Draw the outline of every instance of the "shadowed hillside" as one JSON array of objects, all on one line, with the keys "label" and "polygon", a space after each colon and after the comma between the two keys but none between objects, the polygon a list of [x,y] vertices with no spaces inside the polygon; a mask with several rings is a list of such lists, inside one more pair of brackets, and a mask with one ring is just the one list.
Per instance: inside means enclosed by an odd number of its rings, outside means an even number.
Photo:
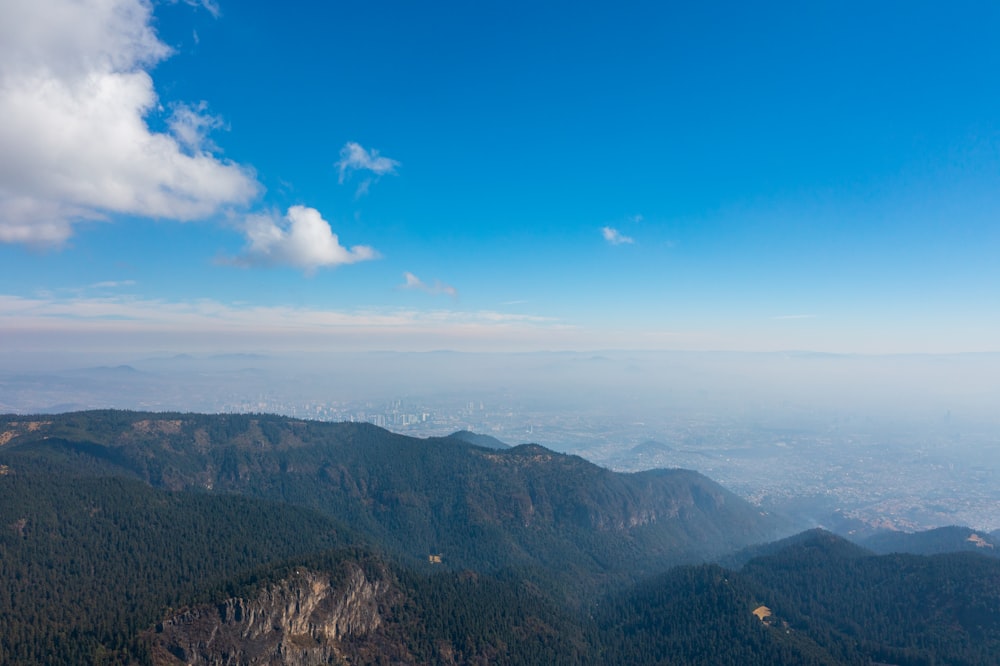
[{"label": "shadowed hillside", "polygon": [[93,412],[55,416],[0,418],[0,662],[14,664],[141,664],[306,663],[493,664],[866,665],[993,664],[1000,647],[1000,560],[973,553],[879,556],[819,529],[747,549],[729,559],[732,569],[703,564],[672,566],[747,545],[774,523],[701,475],[680,469],[618,474],[532,444],[497,450],[447,438],[424,440],[398,436],[368,425],[314,423],[276,417]]},{"label": "shadowed hillside", "polygon": [[0,421],[0,431],[8,441],[1,453],[15,466],[18,457],[64,463],[102,473],[128,473],[158,488],[243,494],[308,507],[343,521],[381,546],[419,561],[438,553],[447,567],[492,570],[510,566],[542,566],[584,576],[651,573],[673,563],[696,561],[777,536],[780,524],[700,474],[683,470],[660,470],[630,474],[614,473],[581,459],[529,444],[500,450],[479,447],[454,437],[418,439],[395,434],[368,424],[310,422],[275,416],[166,414],[102,411]]}]

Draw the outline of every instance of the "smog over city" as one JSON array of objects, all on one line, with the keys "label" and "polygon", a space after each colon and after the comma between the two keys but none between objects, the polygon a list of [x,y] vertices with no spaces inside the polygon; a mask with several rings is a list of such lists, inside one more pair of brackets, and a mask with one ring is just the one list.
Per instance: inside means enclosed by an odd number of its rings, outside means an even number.
[{"label": "smog over city", "polygon": [[623,472],[672,466],[699,470],[748,499],[769,508],[795,511],[818,525],[833,526],[849,517],[867,525],[912,530],[968,523],[984,529],[1000,529],[1000,448],[996,447],[1000,426],[1000,355],[846,355],[800,352],[643,352],[599,351],[583,353],[361,352],[349,353],[86,356],[40,371],[49,361],[37,357],[19,371],[0,376],[5,412],[46,413],[105,408],[216,413],[269,413],[327,421],[361,421],[417,437],[440,436],[463,430],[491,435],[508,444],[537,443]]}]

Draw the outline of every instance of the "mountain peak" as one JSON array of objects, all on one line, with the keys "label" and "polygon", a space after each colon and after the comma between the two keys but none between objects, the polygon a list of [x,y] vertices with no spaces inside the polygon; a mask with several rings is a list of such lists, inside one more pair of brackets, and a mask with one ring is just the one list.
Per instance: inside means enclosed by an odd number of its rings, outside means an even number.
[{"label": "mountain peak", "polygon": [[447,436],[446,439],[456,440],[471,444],[485,448],[498,449],[506,449],[511,447],[497,438],[488,435],[476,433],[466,430],[460,430]]}]

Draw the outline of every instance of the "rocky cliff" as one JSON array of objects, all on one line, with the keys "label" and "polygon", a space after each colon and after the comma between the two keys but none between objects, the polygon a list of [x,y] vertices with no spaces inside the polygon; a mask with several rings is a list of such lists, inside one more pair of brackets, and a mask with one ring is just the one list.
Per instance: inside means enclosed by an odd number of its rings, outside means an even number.
[{"label": "rocky cliff", "polygon": [[[178,664],[222,666],[252,664],[303,666],[368,662],[371,655],[399,651],[383,639],[382,631],[389,608],[400,594],[384,571],[371,574],[355,563],[348,563],[334,580],[330,574],[298,569],[286,578],[268,587],[252,598],[230,598],[219,604],[198,606],[182,611],[159,624],[151,637],[155,663],[172,666]],[[394,661],[408,662],[406,655],[395,655]]]}]

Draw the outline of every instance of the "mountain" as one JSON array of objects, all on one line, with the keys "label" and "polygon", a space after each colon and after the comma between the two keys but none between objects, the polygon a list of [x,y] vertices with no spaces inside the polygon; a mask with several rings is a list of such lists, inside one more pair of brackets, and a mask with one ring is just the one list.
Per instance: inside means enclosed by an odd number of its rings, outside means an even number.
[{"label": "mountain", "polygon": [[373,655],[392,656],[396,663],[447,663],[446,655],[454,655],[459,663],[486,661],[502,651],[510,663],[576,663],[588,649],[580,620],[540,587],[511,572],[501,578],[428,566],[419,572],[374,552],[343,526],[318,512],[234,495],[157,490],[133,478],[82,475],[71,467],[52,468],[22,459],[16,469],[0,467],[0,663],[64,665],[99,663],[218,663],[224,653],[231,663],[245,663],[281,651],[283,663],[325,663],[334,653],[370,664]]},{"label": "mountain", "polygon": [[970,553],[928,556],[900,555],[877,556],[823,530],[813,530],[765,547],[767,554],[750,559],[741,569],[731,570],[712,565],[678,567],[603,600],[597,616],[600,644],[609,663],[734,664],[748,665],[837,664],[848,665],[995,664],[1000,645],[1000,561]]},{"label": "mountain", "polygon": [[223,654],[228,663],[246,664],[269,663],[337,663],[351,655],[353,661],[367,661],[362,655],[376,653],[398,662],[411,656],[405,648],[398,649],[386,630],[391,625],[379,608],[393,604],[400,592],[384,568],[366,570],[360,563],[348,561],[331,572],[298,568],[285,579],[269,585],[251,598],[232,597],[215,604],[204,604],[187,608],[159,623],[148,635],[152,657],[156,663],[179,665],[216,662]]},{"label": "mountain", "polygon": [[12,466],[0,464],[0,664],[80,664],[97,662],[97,655],[135,653],[133,641],[138,631],[156,622],[167,607],[188,603],[231,580],[273,563],[356,542],[350,530],[330,518],[306,509],[232,495],[171,492],[155,489],[138,480],[113,476],[89,476],[82,470],[21,459]]},{"label": "mountain", "polygon": [[783,664],[801,666],[830,666],[843,663],[806,633],[789,631],[786,619],[771,612],[787,613],[792,609],[780,608],[770,600],[768,590],[738,572],[711,565],[680,566],[606,600],[597,611],[600,640],[608,664],[659,664],[663,663],[708,666],[735,664],[742,666],[771,666]]},{"label": "mountain", "polygon": [[485,448],[500,449],[511,448],[506,444],[497,438],[487,435],[479,434],[466,430],[462,430],[451,434],[447,438],[455,439],[466,443]]},{"label": "mountain", "polygon": [[66,371],[66,374],[77,375],[84,375],[99,378],[105,378],[112,379],[116,377],[130,377],[143,374],[131,365],[124,364],[116,366],[100,366]]},{"label": "mountain", "polygon": [[630,453],[637,456],[648,455],[658,455],[673,452],[674,448],[664,443],[653,440],[647,440],[630,448]]},{"label": "mountain", "polygon": [[780,554],[786,554],[800,550],[810,550],[818,557],[842,560],[872,556],[874,552],[823,529],[815,528],[772,542],[752,545],[732,553],[720,559],[719,563],[728,568],[739,569],[750,561]]},{"label": "mountain", "polygon": [[345,522],[380,548],[418,562],[438,554],[446,567],[493,572],[509,566],[546,568],[581,583],[617,576],[632,578],[676,563],[698,561],[777,536],[782,525],[697,472],[665,469],[624,475],[604,469],[577,457],[557,453],[533,444],[499,450],[480,447],[453,437],[422,439],[401,436],[364,423],[325,423],[262,415],[208,415],[94,411],[31,419],[4,417],[0,422],[0,436],[8,441],[0,453],[0,460],[16,469],[19,460],[42,460],[107,474],[129,474],[157,488],[239,494],[306,507]]},{"label": "mountain", "polygon": [[237,663],[279,664],[372,663],[413,664],[592,664],[593,647],[587,623],[531,590],[523,581],[443,571],[433,574],[417,574],[370,555],[346,551],[333,551],[277,570],[236,587],[235,595],[181,609],[145,632],[142,638],[153,663],[165,665]]},{"label": "mountain", "polygon": [[930,556],[902,554],[884,555],[863,555],[857,547],[829,533],[814,530],[805,538],[775,553],[751,560],[739,572],[769,594],[760,601],[788,620],[790,629],[808,634],[815,642],[846,663],[931,664],[991,664],[1000,652],[1000,560],[975,553],[954,553]]},{"label": "mountain", "polygon": [[[221,416],[102,411],[34,417],[0,416],[0,664],[304,664],[329,663],[773,665],[994,664],[1000,651],[1000,559],[973,553],[879,555],[820,529],[759,546],[745,547],[776,524],[699,474],[680,469],[618,474],[532,444],[493,450],[448,437],[414,440],[364,424],[327,424],[260,415]],[[725,566],[702,563],[728,550],[744,549]]]},{"label": "mountain", "polygon": [[894,531],[882,531],[859,542],[865,547],[879,554],[898,553],[908,553],[926,555],[960,552],[975,552],[994,557],[1000,557],[1000,541],[995,534],[974,530],[967,527],[949,526],[913,533]]},{"label": "mountain", "polygon": [[684,565],[606,595],[582,613],[571,614],[514,573],[499,578],[465,572],[414,573],[371,557],[338,551],[256,577],[233,596],[179,610],[145,633],[155,664],[257,663],[327,663],[331,655],[347,663],[446,664],[675,664],[681,666],[840,666],[880,664],[993,664],[1000,644],[1000,561],[971,554],[896,557],[871,555],[829,533],[813,530],[734,571],[714,565]]}]

